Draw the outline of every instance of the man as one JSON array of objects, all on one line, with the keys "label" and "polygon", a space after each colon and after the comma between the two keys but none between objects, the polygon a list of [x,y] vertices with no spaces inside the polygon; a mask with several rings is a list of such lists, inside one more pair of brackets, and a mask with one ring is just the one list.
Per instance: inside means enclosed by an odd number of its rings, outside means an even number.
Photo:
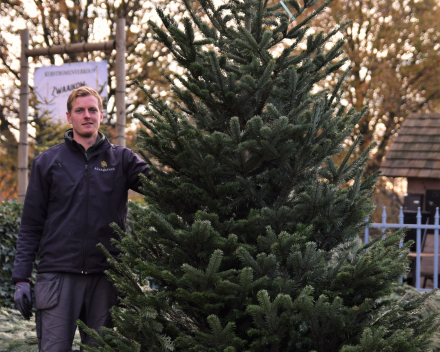
[{"label": "man", "polygon": [[[138,190],[141,185],[139,174],[149,175],[148,165],[129,149],[111,144],[99,129],[103,116],[102,101],[97,91],[87,87],[82,87],[72,91],[68,99],[66,116],[73,128],[66,131],[63,142],[45,151],[34,160],[24,204],[12,279],[16,284],[15,302],[17,307],[26,319],[30,319],[32,304],[29,281],[37,252],[40,256],[35,292],[36,321],[40,352],[58,352],[71,351],[77,319],[81,319],[90,327],[98,331],[101,326],[111,327],[110,307],[118,303],[115,290],[103,272],[110,267],[105,257],[96,246],[101,242],[113,257],[118,255],[118,250],[111,242],[111,238],[119,238],[109,224],[115,222],[124,230],[127,212],[127,197],[128,189]],[[81,339],[84,344],[91,345],[92,339],[81,331]]]}]

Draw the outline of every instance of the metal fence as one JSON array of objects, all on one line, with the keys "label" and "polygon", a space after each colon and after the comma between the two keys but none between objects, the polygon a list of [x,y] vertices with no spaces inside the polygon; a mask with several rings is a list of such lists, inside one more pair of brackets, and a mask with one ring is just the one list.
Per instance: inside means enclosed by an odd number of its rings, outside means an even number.
[{"label": "metal fence", "polygon": [[[417,224],[404,224],[404,216],[402,206],[400,209],[399,220],[398,224],[387,223],[386,207],[383,207],[382,219],[382,223],[373,223],[365,228],[365,243],[369,243],[369,232],[370,228],[379,228],[383,231],[388,228],[400,229],[406,227],[417,230],[416,243],[415,262],[416,266],[415,271],[415,275],[416,289],[420,291],[431,291],[431,289],[424,289],[420,288],[421,261],[422,253],[422,230],[434,230],[434,251],[433,256],[434,260],[433,275],[433,287],[438,289],[438,270],[439,248],[439,232],[440,228],[439,221],[439,209],[437,206],[434,218],[434,225],[422,224],[422,216],[420,206],[418,209],[416,219],[417,217]],[[404,244],[400,243],[400,247]]]}]

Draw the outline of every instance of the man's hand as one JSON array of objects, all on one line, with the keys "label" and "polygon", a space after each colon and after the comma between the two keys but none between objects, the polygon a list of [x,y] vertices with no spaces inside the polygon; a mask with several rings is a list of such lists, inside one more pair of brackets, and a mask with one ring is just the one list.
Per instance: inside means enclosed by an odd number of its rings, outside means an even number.
[{"label": "man's hand", "polygon": [[25,319],[29,320],[32,315],[32,302],[31,291],[29,283],[25,282],[20,282],[15,284],[15,292],[14,299],[16,307],[20,312]]}]

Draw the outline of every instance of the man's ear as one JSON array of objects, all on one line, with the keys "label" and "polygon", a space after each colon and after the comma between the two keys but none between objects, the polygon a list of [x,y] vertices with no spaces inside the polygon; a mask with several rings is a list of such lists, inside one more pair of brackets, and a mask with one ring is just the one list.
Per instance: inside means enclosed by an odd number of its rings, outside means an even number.
[{"label": "man's ear", "polygon": [[67,119],[69,124],[73,124],[72,123],[69,112],[66,112]]}]

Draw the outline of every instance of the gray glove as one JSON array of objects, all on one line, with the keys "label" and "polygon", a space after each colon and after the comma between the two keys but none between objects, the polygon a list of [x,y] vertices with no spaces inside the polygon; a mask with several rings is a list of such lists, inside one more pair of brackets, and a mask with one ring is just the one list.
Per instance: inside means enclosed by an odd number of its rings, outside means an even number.
[{"label": "gray glove", "polygon": [[25,282],[20,282],[15,284],[15,292],[14,299],[16,307],[20,312],[25,319],[29,320],[32,315],[32,302],[31,289],[29,283]]}]

